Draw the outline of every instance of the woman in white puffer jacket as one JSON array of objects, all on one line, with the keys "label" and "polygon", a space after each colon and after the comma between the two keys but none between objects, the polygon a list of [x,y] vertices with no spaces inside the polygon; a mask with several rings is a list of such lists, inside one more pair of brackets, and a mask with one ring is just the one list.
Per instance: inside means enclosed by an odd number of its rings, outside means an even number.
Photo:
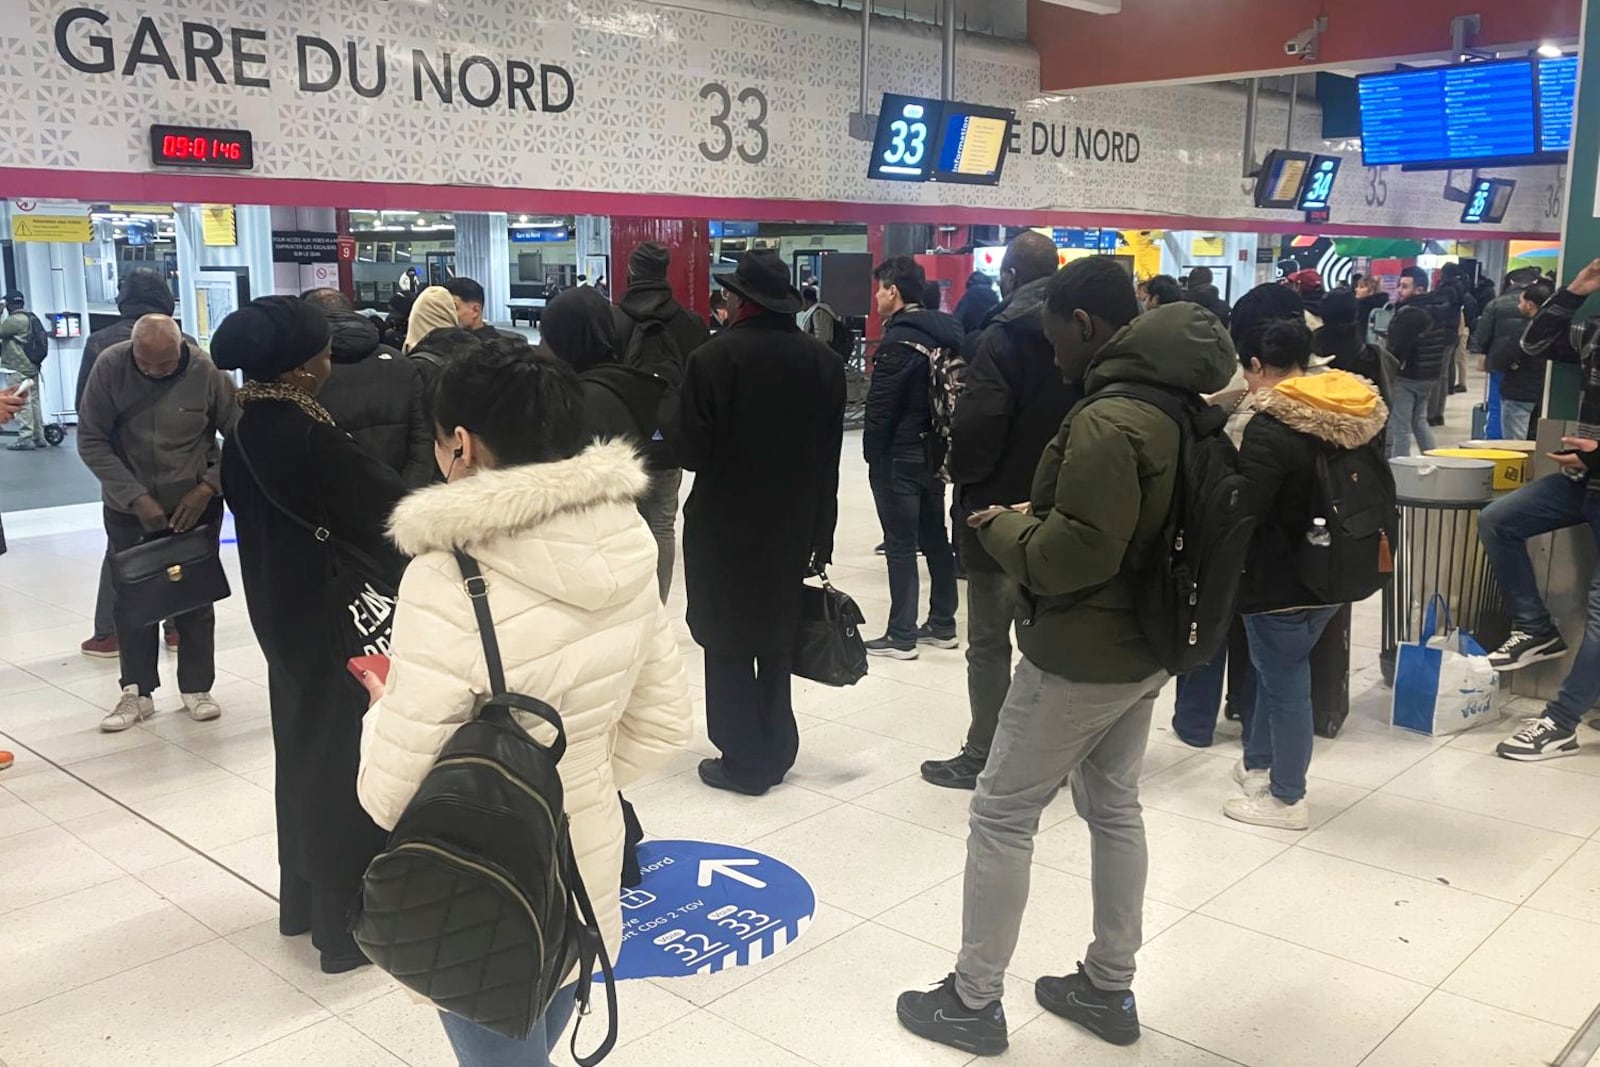
[{"label": "woman in white puffer jacket", "polygon": [[[623,442],[585,444],[581,386],[570,369],[541,353],[507,343],[456,362],[440,373],[434,400],[436,455],[449,483],[417,492],[397,506],[390,526],[398,547],[412,558],[398,592],[387,688],[370,675],[364,679],[375,698],[364,725],[357,795],[377,824],[391,830],[447,741],[479,708],[490,690],[474,611],[452,549],[466,550],[483,568],[509,690],[547,701],[563,718],[569,745],[559,765],[577,860],[613,959],[622,946],[618,892],[625,835],[617,792],[688,742],[691,712],[680,653],[657,592],[657,547],[634,502],[649,484],[641,459]],[[442,1020],[462,1064],[507,1063],[542,1065],[572,1010],[569,986],[525,1042],[513,1041],[447,1013]],[[554,730],[525,719],[537,739],[549,741]]]}]

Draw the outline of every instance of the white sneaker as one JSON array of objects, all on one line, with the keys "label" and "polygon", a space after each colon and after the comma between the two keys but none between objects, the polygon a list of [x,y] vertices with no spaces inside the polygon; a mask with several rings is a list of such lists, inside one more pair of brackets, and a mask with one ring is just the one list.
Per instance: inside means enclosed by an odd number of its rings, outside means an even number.
[{"label": "white sneaker", "polygon": [[113,709],[101,722],[100,731],[110,733],[122,732],[153,716],[155,710],[152,697],[139,695],[137,685],[125,687],[117,704]]},{"label": "white sneaker", "polygon": [[208,691],[194,694],[182,694],[182,700],[185,708],[193,720],[199,722],[211,721],[219,718],[222,712],[219,705]]},{"label": "white sneaker", "polygon": [[1286,803],[1267,791],[1227,799],[1224,803],[1223,812],[1228,818],[1248,824],[1291,830],[1305,830],[1309,828],[1309,819],[1307,803],[1305,799],[1293,804]]},{"label": "white sneaker", "polygon": [[1268,790],[1270,786],[1270,771],[1265,769],[1253,770],[1246,769],[1245,761],[1242,757],[1234,763],[1232,771],[1232,778],[1246,795],[1250,795]]}]

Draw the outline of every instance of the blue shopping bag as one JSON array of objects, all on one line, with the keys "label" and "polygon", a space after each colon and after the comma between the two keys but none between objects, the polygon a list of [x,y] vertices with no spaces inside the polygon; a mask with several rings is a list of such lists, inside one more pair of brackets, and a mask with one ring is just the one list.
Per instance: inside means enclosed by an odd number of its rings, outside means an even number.
[{"label": "blue shopping bag", "polygon": [[1469,633],[1452,627],[1444,598],[1436,593],[1429,601],[1418,641],[1398,646],[1391,712],[1391,725],[1431,736],[1441,736],[1472,728],[1498,718],[1495,702],[1499,678],[1482,647]]}]

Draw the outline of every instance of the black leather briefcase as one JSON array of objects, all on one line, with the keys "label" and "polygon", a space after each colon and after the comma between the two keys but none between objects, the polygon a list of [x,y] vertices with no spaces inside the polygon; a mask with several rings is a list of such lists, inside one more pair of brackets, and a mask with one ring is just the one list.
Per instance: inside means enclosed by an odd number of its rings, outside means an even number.
[{"label": "black leather briefcase", "polygon": [[111,556],[111,576],[118,600],[118,615],[145,626],[189,612],[229,597],[231,592],[220,558],[216,524],[205,524],[181,534],[161,534]]}]

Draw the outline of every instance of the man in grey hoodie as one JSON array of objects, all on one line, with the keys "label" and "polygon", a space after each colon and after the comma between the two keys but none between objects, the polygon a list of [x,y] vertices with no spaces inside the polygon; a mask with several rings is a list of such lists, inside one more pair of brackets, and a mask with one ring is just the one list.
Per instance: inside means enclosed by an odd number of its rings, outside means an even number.
[{"label": "man in grey hoodie", "polygon": [[[103,351],[88,379],[79,406],[78,446],[81,457],[102,484],[106,531],[113,553],[134,546],[149,534],[169,529],[178,534],[207,523],[220,527],[221,512],[218,433],[229,433],[238,415],[232,380],[187,342],[171,317],[154,313],[138,320],[128,340]],[[120,602],[115,609],[123,696],[101,724],[102,731],[119,733],[154,714],[152,694],[158,686],[158,627],[129,621]],[[214,681],[215,614],[209,605],[175,619],[180,639],[178,677],[185,709],[197,722],[218,718],[221,710],[209,693]]]}]

